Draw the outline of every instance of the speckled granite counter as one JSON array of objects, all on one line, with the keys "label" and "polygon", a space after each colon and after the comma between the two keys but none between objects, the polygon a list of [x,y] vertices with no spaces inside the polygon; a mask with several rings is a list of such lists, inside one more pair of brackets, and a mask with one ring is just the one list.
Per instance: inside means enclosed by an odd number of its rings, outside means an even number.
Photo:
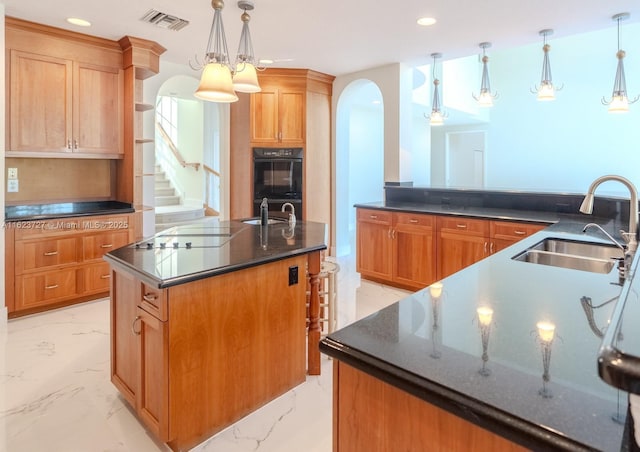
[{"label": "speckled granite counter", "polygon": [[131,204],[117,201],[88,201],[86,202],[74,202],[42,204],[5,206],[5,221],[18,221],[51,219],[81,216],[85,216],[135,212]]},{"label": "speckled granite counter", "polygon": [[[329,335],[320,345],[323,352],[362,371],[517,443],[536,450],[621,450],[628,395],[608,385],[599,378],[596,362],[601,341],[621,290],[615,268],[607,275],[515,261],[511,258],[546,237],[601,241],[597,232],[591,237],[580,233],[585,223],[596,220],[610,232],[628,226],[617,219],[558,213],[516,213],[506,209],[481,209],[465,208],[463,212],[440,206],[422,206],[420,212],[471,216],[554,223],[550,227],[443,280],[443,296],[434,300],[426,288],[370,316]],[[556,324],[556,337],[552,345],[549,387],[554,396],[546,399],[538,393],[543,384],[543,368],[541,343],[536,334],[536,324],[539,320]],[[476,311],[479,306],[490,306],[494,313],[487,349],[489,376],[481,375],[483,347]],[[387,210],[413,210],[410,205],[396,205],[377,205]],[[360,207],[377,208],[372,203]]]},{"label": "speckled granite counter", "polygon": [[150,238],[107,253],[105,258],[110,264],[123,267],[133,272],[141,279],[159,288],[163,288],[238,270],[293,256],[326,249],[326,227],[323,223],[305,222],[297,222],[294,228],[290,228],[286,222],[269,225],[265,228],[237,221],[227,221],[210,224],[200,224],[174,227],[161,232]]}]

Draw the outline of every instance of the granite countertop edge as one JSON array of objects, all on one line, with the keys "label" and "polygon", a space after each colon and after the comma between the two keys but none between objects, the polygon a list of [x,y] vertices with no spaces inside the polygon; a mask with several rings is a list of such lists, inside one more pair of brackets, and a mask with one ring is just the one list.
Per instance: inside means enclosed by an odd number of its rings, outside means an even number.
[{"label": "granite countertop edge", "polygon": [[[135,208],[129,203],[117,201],[84,201],[82,202],[59,203],[13,206],[5,206],[5,222],[13,222],[43,220],[50,220],[62,218],[82,217],[87,216],[117,214],[130,213],[135,212]],[[58,206],[65,206],[70,205],[68,211],[64,212],[40,213],[36,213],[20,215],[12,215],[7,212],[18,208],[47,210],[48,209],[54,209]]]}]

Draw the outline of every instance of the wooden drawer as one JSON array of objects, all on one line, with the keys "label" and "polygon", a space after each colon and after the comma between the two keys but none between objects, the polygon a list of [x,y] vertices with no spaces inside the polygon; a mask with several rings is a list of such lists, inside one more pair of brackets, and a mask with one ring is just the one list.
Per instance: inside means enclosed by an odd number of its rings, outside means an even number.
[{"label": "wooden drawer", "polygon": [[142,283],[141,288],[140,298],[138,302],[139,306],[162,321],[166,321],[168,318],[167,311],[168,313],[167,304],[167,292],[165,289],[161,289]]},{"label": "wooden drawer", "polygon": [[545,228],[547,226],[536,224],[501,221],[491,221],[491,237],[499,239],[514,239],[518,240],[529,236]]},{"label": "wooden drawer", "polygon": [[489,221],[480,219],[473,219],[451,216],[442,216],[438,218],[438,227],[441,232],[457,233],[478,236],[489,236]]},{"label": "wooden drawer", "polygon": [[105,262],[101,263],[98,263],[85,266],[84,271],[85,293],[95,293],[108,292],[110,288],[111,273],[109,264]]},{"label": "wooden drawer", "polygon": [[81,261],[80,249],[79,245],[80,239],[76,237],[68,238],[46,239],[34,241],[16,241],[15,260],[16,275],[35,270],[41,270],[65,265],[76,264]]},{"label": "wooden drawer", "polygon": [[74,268],[62,270],[45,272],[20,276],[16,276],[16,310],[27,309],[51,304],[55,302],[68,300],[76,297],[80,295],[80,290],[78,282],[78,270]]},{"label": "wooden drawer", "polygon": [[394,223],[396,224],[417,225],[415,226],[435,227],[435,217],[428,215],[424,214],[402,213],[394,213]]},{"label": "wooden drawer", "polygon": [[83,259],[86,261],[98,259],[101,259],[105,253],[128,244],[128,231],[124,230],[121,231],[107,232],[96,234],[87,235],[83,237]]},{"label": "wooden drawer", "polygon": [[390,225],[392,221],[392,212],[388,211],[379,210],[365,209],[357,208],[357,221],[365,221],[377,223],[388,224]]},{"label": "wooden drawer", "polygon": [[50,237],[72,233],[79,230],[80,224],[77,219],[68,219],[63,218],[51,220],[34,220],[6,223],[15,229],[15,239],[19,240],[31,238]]}]

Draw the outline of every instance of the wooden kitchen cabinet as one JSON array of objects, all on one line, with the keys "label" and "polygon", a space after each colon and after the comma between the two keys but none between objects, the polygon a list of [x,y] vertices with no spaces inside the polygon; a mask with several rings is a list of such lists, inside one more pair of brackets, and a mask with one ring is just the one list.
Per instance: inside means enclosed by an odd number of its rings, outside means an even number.
[{"label": "wooden kitchen cabinet", "polygon": [[285,78],[273,80],[267,79],[261,82],[262,91],[251,96],[250,105],[250,140],[255,145],[293,147],[303,147],[305,140],[305,88],[297,83],[289,81]]},{"label": "wooden kitchen cabinet", "polygon": [[357,208],[356,259],[356,270],[365,278],[409,289],[422,289],[435,281],[446,277],[545,228],[543,224],[438,215]]},{"label": "wooden kitchen cabinet", "polygon": [[436,278],[435,258],[436,254],[435,232],[435,217],[428,215],[376,210],[358,209],[357,218],[357,271],[364,277],[386,282],[390,282],[402,287],[420,289],[432,283]]},{"label": "wooden kitchen cabinet", "polygon": [[438,242],[438,279],[442,279],[484,258],[489,252],[489,221],[480,219],[473,219],[441,216],[437,218]]},{"label": "wooden kitchen cabinet", "polygon": [[6,255],[5,260],[5,298],[10,317],[27,314],[69,304],[97,298],[108,294],[110,275],[107,264],[101,259],[107,251],[123,246],[133,241],[133,230],[130,225],[133,214],[75,217],[41,221],[37,220],[9,222],[5,230]]},{"label": "wooden kitchen cabinet", "polygon": [[13,19],[7,18],[6,47],[8,51],[7,90],[7,155],[23,157],[50,157],[54,156],[92,158],[121,158],[123,151],[123,88],[122,54],[114,49],[113,42],[97,39]]}]

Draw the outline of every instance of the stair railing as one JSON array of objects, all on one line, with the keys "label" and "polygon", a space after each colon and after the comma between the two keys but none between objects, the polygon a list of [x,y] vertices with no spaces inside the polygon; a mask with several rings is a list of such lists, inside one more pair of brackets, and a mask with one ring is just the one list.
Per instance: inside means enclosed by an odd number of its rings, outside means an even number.
[{"label": "stair railing", "polygon": [[186,162],[175,144],[171,138],[164,129],[160,123],[156,121],[155,125],[160,134],[162,138],[168,146],[174,156],[178,162],[182,167],[193,167],[197,172],[201,164],[197,162],[192,163]]},{"label": "stair railing", "polygon": [[221,177],[220,173],[211,168],[207,165],[203,163],[203,169],[205,173],[206,188],[205,195],[205,210],[207,215],[214,216],[219,215],[220,207],[219,202],[220,198],[219,194]]}]

